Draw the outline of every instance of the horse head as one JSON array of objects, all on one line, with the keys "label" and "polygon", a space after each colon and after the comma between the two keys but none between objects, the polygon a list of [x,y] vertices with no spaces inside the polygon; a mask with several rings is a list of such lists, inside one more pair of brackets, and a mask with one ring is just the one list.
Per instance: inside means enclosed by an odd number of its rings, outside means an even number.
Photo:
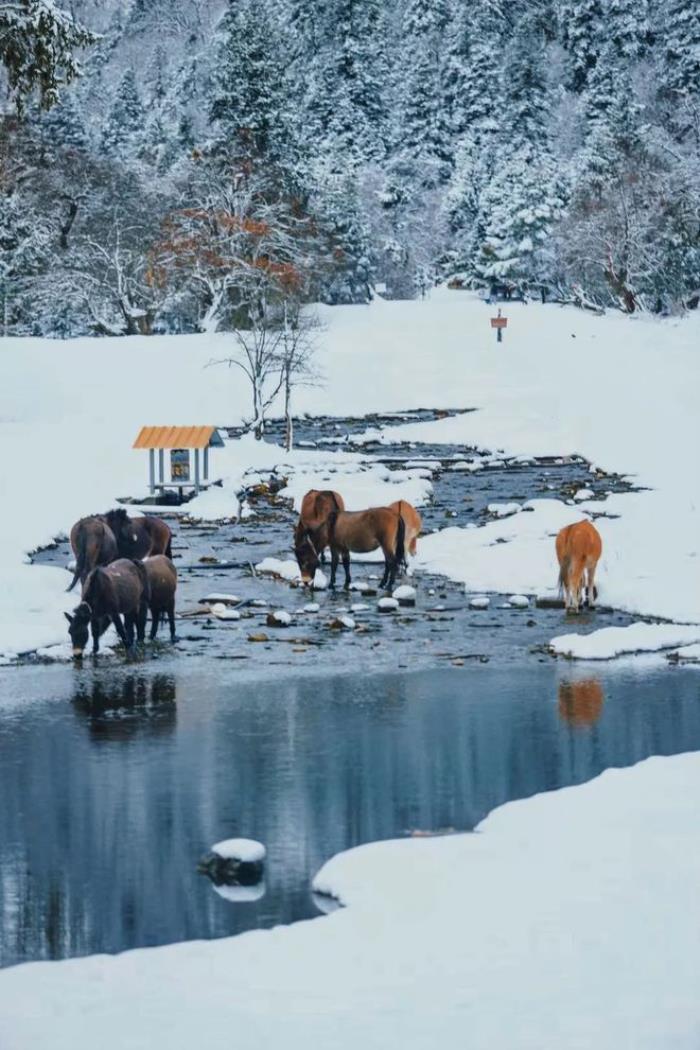
[{"label": "horse head", "polygon": [[315,574],[320,564],[320,555],[313,536],[309,529],[305,529],[297,538],[295,545],[295,554],[300,571],[303,587],[313,586]]},{"label": "horse head", "polygon": [[88,602],[84,601],[77,606],[72,615],[66,612],[65,615],[69,625],[69,635],[71,640],[73,651],[73,658],[80,659],[88,642],[89,634],[88,630],[92,614],[91,608]]}]

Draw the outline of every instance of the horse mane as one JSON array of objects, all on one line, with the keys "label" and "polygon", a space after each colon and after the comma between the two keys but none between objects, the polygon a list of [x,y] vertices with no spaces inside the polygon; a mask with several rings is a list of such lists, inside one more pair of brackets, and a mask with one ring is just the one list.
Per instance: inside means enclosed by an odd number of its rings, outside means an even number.
[{"label": "horse mane", "polygon": [[119,522],[121,525],[129,520],[127,511],[122,507],[110,509],[106,514],[102,516],[106,523],[112,527],[112,522]]}]

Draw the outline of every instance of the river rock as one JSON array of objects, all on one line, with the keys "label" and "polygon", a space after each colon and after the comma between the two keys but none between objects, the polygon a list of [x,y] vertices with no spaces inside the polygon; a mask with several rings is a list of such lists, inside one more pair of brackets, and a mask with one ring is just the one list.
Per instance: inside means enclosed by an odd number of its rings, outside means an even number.
[{"label": "river rock", "polygon": [[268,627],[285,627],[290,625],[292,621],[292,617],[290,613],[285,610],[275,610],[267,614],[266,621]]},{"label": "river rock", "polygon": [[490,599],[485,596],[474,596],[469,601],[469,607],[473,609],[480,610],[488,609],[490,604]]},{"label": "river rock", "polygon": [[320,611],[320,604],[316,602],[312,602],[307,604],[303,607],[302,611],[307,614],[314,614]]},{"label": "river rock", "polygon": [[356,628],[356,623],[354,619],[348,615],[342,615],[333,619],[329,624],[329,628],[333,630],[352,630]]},{"label": "river rock", "polygon": [[391,613],[395,611],[399,608],[399,604],[398,600],[392,597],[383,597],[378,601],[377,606],[379,613]]},{"label": "river rock", "polygon": [[214,603],[228,605],[237,605],[242,600],[239,596],[223,593],[212,593],[199,600],[199,604],[206,604],[213,605]]},{"label": "river rock", "polygon": [[580,488],[574,495],[574,499],[576,502],[580,502],[592,499],[595,495],[594,491],[590,489],[586,488]]},{"label": "river rock", "polygon": [[508,606],[512,608],[524,609],[529,607],[530,604],[528,596],[517,594],[513,594],[508,599]]},{"label": "river rock", "polygon": [[393,598],[397,600],[401,606],[415,606],[416,602],[416,589],[409,585],[402,585],[393,590]]},{"label": "river rock", "polygon": [[201,873],[207,874],[216,885],[224,884],[244,886],[252,886],[258,884],[262,879],[266,854],[265,845],[254,840],[241,838],[224,840],[214,845],[209,853],[199,862],[198,869]]},{"label": "river rock", "polygon": [[241,616],[240,612],[225,605],[224,603],[218,602],[210,606],[210,612],[217,619],[224,621],[233,621],[240,620]]}]

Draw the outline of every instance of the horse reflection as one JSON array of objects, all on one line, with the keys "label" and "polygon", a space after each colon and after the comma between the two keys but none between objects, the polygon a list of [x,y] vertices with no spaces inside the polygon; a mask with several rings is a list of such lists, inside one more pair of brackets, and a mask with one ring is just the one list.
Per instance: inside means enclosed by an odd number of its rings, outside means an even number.
[{"label": "horse reflection", "polygon": [[576,681],[564,681],[559,684],[558,703],[560,717],[572,726],[583,727],[595,724],[601,715],[604,702],[604,696],[600,682],[594,678]]},{"label": "horse reflection", "polygon": [[165,675],[146,676],[138,673],[112,679],[95,678],[87,685],[81,684],[74,698],[75,707],[87,717],[90,736],[97,740],[113,741],[128,740],[138,735],[158,735],[174,730],[176,723],[176,682],[173,676]]}]

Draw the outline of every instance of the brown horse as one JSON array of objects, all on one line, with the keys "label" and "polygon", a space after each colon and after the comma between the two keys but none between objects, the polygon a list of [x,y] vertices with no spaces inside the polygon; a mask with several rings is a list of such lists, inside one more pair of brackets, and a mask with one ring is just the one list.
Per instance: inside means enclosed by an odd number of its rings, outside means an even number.
[{"label": "brown horse", "polygon": [[[339,493],[331,490],[316,490],[312,489],[305,494],[302,501],[300,513],[294,535],[294,547],[298,562],[301,568],[299,553],[308,543],[317,548],[318,532],[332,511],[345,511],[345,505],[343,499]],[[320,562],[324,561],[325,548],[319,548]]]},{"label": "brown horse", "polygon": [[121,557],[140,559],[159,554],[165,554],[168,558],[172,558],[172,533],[167,523],[160,518],[150,515],[131,518],[123,507],[108,512],[103,518],[114,534]]},{"label": "brown horse", "polygon": [[149,607],[152,619],[149,640],[155,640],[161,618],[167,614],[169,623],[171,642],[175,642],[176,638],[175,629],[175,595],[177,587],[177,572],[172,561],[166,555],[156,555],[143,561],[149,586]]},{"label": "brown horse", "polygon": [[330,588],[334,590],[338,563],[342,560],[345,576],[345,590],[350,588],[350,552],[367,553],[381,548],[384,554],[385,564],[381,587],[392,587],[397,573],[405,560],[405,524],[402,517],[388,508],[383,507],[354,512],[333,511],[316,534],[316,542],[307,534],[303,547],[297,552],[303,585],[312,584],[320,559],[319,551],[330,545],[331,555],[331,567]]},{"label": "brown horse", "polygon": [[577,612],[585,597],[588,605],[592,608],[597,598],[597,590],[595,586],[595,572],[602,550],[602,541],[599,533],[591,521],[585,520],[563,528],[556,537],[556,551],[560,567],[559,586],[564,596],[567,610]]},{"label": "brown horse", "polygon": [[95,567],[108,564],[118,557],[117,541],[110,526],[100,516],[90,516],[81,519],[72,526],[70,534],[70,542],[75,558],[74,576],[67,590],[71,591],[79,579],[83,584],[88,575]]},{"label": "brown horse", "polygon": [[144,640],[149,597],[148,580],[143,563],[127,559],[119,559],[104,567],[99,566],[91,571],[84,583],[81,601],[72,614],[64,613],[68,622],[74,657],[81,658],[88,641],[88,625],[92,634],[94,655],[99,651],[99,639],[111,621],[128,652],[134,650],[134,628],[139,642]]},{"label": "brown horse", "polygon": [[417,555],[417,539],[421,533],[422,525],[422,518],[418,511],[408,502],[404,500],[399,500],[389,505],[389,508],[399,514],[403,518],[406,530],[405,547],[405,551],[413,557]]}]

